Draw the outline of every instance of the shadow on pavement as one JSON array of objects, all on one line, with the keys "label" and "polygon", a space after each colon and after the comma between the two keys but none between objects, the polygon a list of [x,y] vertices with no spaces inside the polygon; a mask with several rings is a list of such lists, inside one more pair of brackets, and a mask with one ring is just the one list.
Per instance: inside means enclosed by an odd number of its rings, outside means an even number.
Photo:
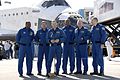
[{"label": "shadow on pavement", "polygon": [[26,77],[25,76],[21,77],[24,79],[21,80],[46,80],[44,78],[40,78],[36,76],[32,75],[34,76],[30,76]]},{"label": "shadow on pavement", "polygon": [[86,80],[120,80],[120,78],[116,78],[111,76],[105,75],[106,76],[101,76],[93,75],[95,76],[87,75],[59,75],[61,76],[57,76],[53,78],[48,78],[44,76],[38,76],[40,77],[35,76],[23,77],[23,80],[83,80],[81,79]]},{"label": "shadow on pavement", "polygon": [[87,75],[70,75],[76,77],[80,79],[84,79],[87,80],[85,79],[90,80],[120,80],[120,78],[116,78],[111,76],[106,75],[102,76],[93,75],[95,76]]}]

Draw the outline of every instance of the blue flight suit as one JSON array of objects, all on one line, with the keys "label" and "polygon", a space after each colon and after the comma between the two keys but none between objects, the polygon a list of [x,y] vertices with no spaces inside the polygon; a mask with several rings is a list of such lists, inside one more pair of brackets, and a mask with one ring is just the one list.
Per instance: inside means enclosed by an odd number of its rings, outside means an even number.
[{"label": "blue flight suit", "polygon": [[37,31],[36,36],[36,38],[35,36],[37,43],[38,41],[39,46],[38,51],[38,62],[37,63],[38,73],[41,73],[42,65],[43,57],[45,53],[46,68],[47,68],[47,63],[49,51],[49,44],[46,40],[46,37],[48,30],[47,28],[45,31],[42,29],[41,29]]},{"label": "blue flight suit", "polygon": [[26,55],[26,62],[27,70],[27,74],[31,74],[32,70],[32,63],[33,57],[31,44],[34,38],[34,31],[32,29],[24,28],[22,29],[20,29],[17,34],[16,37],[16,41],[19,45],[19,54],[18,67],[18,71],[21,76],[23,73],[23,64],[24,58]]},{"label": "blue flight suit", "polygon": [[[61,63],[61,58],[62,50],[61,43],[64,42],[65,38],[65,34],[64,33],[61,29],[57,28],[55,29],[57,30],[52,29],[48,32],[47,36],[47,40],[50,44],[49,55],[47,65],[47,73],[50,73],[51,69],[51,64],[54,56],[55,58],[55,55],[57,60],[56,67],[56,73],[59,74],[59,70]],[[57,43],[51,43],[51,40],[56,40],[57,39],[61,40]]]},{"label": "blue flight suit", "polygon": [[75,31],[75,36],[76,50],[76,62],[77,72],[82,73],[81,66],[81,60],[82,60],[84,68],[84,73],[87,74],[88,68],[88,48],[87,41],[90,37],[90,32],[86,29],[83,27],[81,29],[77,28]]},{"label": "blue flight suit", "polygon": [[69,56],[70,64],[70,72],[72,73],[74,69],[75,65],[75,61],[74,48],[74,43],[75,33],[74,32],[75,28],[73,26],[69,25],[67,27],[66,25],[63,29],[64,32],[66,36],[63,48],[63,63],[62,67],[64,72],[67,73],[67,66],[68,58]]},{"label": "blue flight suit", "polygon": [[91,37],[92,45],[92,49],[93,63],[92,63],[94,70],[94,72],[98,73],[98,64],[100,67],[100,73],[103,73],[104,71],[104,64],[103,55],[103,51],[101,47],[101,44],[104,44],[106,40],[106,36],[107,37],[105,29],[103,25],[99,24],[95,25],[97,26],[94,26],[91,32]]}]

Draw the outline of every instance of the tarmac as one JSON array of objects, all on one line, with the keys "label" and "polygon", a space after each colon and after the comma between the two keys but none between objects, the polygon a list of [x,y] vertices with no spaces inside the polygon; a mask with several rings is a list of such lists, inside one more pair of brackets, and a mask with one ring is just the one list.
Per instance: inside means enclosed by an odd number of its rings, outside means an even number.
[{"label": "tarmac", "polygon": [[[45,60],[43,60],[42,71],[42,76],[37,75],[37,58],[34,58],[33,65],[33,69],[32,73],[35,75],[31,76],[27,76],[26,73],[26,62],[24,59],[23,73],[23,77],[19,77],[18,70],[17,72],[18,64],[18,59],[10,59],[8,60],[4,59],[0,61],[0,80],[120,80],[120,57],[118,57],[112,58],[112,61],[108,61],[106,56],[105,58],[104,56],[105,72],[104,71],[105,75],[104,76],[100,76],[96,75],[92,76],[91,77],[90,72],[93,72],[92,61],[92,57],[89,57],[88,62],[89,67],[88,71],[88,75],[79,75],[81,74],[77,75],[73,74],[69,75],[70,74],[64,75],[62,75],[62,65],[61,63],[60,72],[60,76],[57,76],[52,78],[48,78],[44,75],[46,75]],[[55,61],[53,62],[51,72],[54,72],[54,63],[57,61],[53,60]],[[67,70],[68,68],[68,72],[69,74],[70,67],[68,62]],[[76,67],[74,71],[75,73],[76,69]],[[62,64],[62,59],[61,62]]]}]

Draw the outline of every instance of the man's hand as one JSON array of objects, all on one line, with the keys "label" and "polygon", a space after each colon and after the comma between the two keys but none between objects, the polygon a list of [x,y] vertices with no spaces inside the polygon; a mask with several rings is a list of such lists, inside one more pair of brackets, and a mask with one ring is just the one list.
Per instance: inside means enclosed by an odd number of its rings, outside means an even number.
[{"label": "man's hand", "polygon": [[101,44],[101,48],[104,48],[104,44]]},{"label": "man's hand", "polygon": [[55,42],[58,43],[59,41],[59,39],[56,39]]},{"label": "man's hand", "polygon": [[51,43],[55,43],[55,40],[51,40]]}]

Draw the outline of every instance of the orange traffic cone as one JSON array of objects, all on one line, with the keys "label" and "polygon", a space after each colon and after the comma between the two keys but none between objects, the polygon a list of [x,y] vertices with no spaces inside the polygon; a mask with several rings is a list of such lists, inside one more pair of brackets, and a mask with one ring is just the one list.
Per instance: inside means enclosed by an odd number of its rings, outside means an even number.
[{"label": "orange traffic cone", "polygon": [[114,48],[113,50],[112,57],[115,57],[116,55]]}]

